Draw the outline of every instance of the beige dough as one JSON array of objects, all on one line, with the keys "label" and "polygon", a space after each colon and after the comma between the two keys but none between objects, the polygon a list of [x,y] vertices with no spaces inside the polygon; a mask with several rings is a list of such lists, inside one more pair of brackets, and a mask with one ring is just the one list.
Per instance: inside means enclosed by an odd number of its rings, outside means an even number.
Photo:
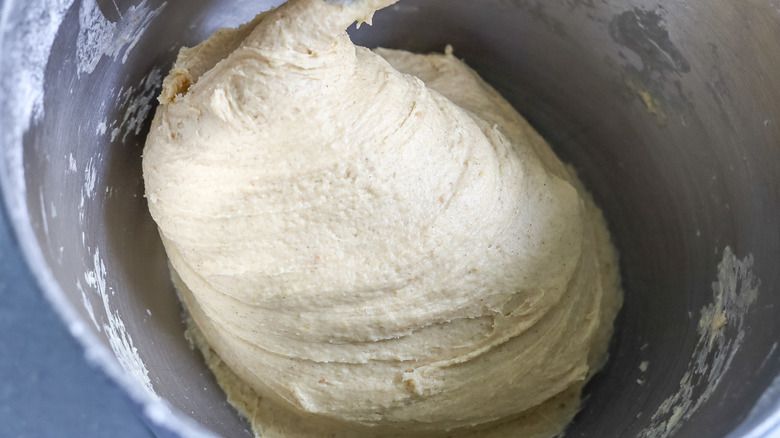
[{"label": "beige dough", "polygon": [[355,20],[368,20],[374,11],[394,0],[361,0],[336,6],[320,0],[293,0],[239,28],[222,30],[197,47],[183,50],[165,84],[144,152],[143,168],[148,201],[179,282],[179,292],[203,340],[202,347],[226,391],[262,436],[437,436],[473,436],[477,431],[484,436],[549,436],[561,430],[577,411],[582,384],[604,363],[612,322],[621,302],[615,255],[601,215],[574,175],[559,161],[546,143],[506,101],[451,53],[427,55],[354,46],[344,31]]}]

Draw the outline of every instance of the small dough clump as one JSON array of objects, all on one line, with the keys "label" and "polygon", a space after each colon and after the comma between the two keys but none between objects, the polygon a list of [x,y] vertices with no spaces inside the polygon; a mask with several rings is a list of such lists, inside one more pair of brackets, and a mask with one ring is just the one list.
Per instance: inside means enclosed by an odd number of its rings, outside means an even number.
[{"label": "small dough clump", "polygon": [[236,29],[223,29],[198,46],[182,50],[165,84],[144,152],[143,169],[147,198],[200,344],[231,400],[250,418],[258,436],[286,436],[549,436],[560,431],[577,411],[582,386],[603,363],[613,321],[621,300],[615,254],[599,210],[573,174],[508,102],[451,53],[424,55],[385,49],[370,50],[354,46],[344,31],[353,21],[368,21],[375,10],[395,0],[292,0]]}]

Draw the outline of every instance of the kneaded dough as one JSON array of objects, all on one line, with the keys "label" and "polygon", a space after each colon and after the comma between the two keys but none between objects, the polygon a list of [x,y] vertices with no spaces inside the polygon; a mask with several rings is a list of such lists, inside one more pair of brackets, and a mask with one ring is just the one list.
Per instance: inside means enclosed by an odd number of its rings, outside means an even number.
[{"label": "kneaded dough", "polygon": [[448,50],[445,54],[419,55],[401,51],[355,47],[344,30],[356,20],[369,20],[374,11],[394,0],[361,0],[329,3],[322,0],[292,0],[236,29],[223,29],[198,46],[182,51],[164,86],[144,151],[143,168],[148,203],[202,346],[227,392],[262,436],[416,436],[494,434],[548,436],[560,431],[576,412],[582,384],[603,364],[612,323],[621,301],[615,253],[599,211],[576,178],[528,123],[494,90]]}]

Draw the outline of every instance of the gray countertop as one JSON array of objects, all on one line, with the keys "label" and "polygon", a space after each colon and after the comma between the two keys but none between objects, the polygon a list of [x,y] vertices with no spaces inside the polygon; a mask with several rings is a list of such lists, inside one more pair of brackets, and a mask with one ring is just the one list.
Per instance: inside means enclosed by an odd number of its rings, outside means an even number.
[{"label": "gray countertop", "polygon": [[132,402],[101,372],[87,362],[80,347],[69,334],[59,318],[42,295],[19,253],[6,218],[0,214],[0,437],[14,438],[77,437],[147,438],[153,437]]}]

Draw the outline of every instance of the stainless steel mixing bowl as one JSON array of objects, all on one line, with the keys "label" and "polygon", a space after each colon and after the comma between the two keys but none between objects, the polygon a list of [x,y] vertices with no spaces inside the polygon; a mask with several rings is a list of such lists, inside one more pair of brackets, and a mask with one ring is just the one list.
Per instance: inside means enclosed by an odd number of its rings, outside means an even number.
[{"label": "stainless steel mixing bowl", "polygon": [[[584,407],[566,434],[571,437],[663,437],[780,436],[780,225],[780,0],[649,1],[645,0],[404,0],[375,16],[374,25],[350,32],[358,44],[440,52],[447,43],[519,109],[581,175],[605,213],[620,253],[626,303],[617,322],[609,363],[587,388]],[[231,408],[198,353],[191,350],[183,336],[182,311],[169,278],[165,255],[145,205],[140,163],[143,143],[161,80],[181,47],[196,44],[221,26],[235,26],[278,1],[177,0],[5,0],[0,17],[0,136],[3,142],[0,175],[5,206],[23,251],[43,290],[94,361],[129,392],[161,435],[250,437],[247,426]],[[726,318],[699,326],[701,310],[707,307],[726,311]]]}]

